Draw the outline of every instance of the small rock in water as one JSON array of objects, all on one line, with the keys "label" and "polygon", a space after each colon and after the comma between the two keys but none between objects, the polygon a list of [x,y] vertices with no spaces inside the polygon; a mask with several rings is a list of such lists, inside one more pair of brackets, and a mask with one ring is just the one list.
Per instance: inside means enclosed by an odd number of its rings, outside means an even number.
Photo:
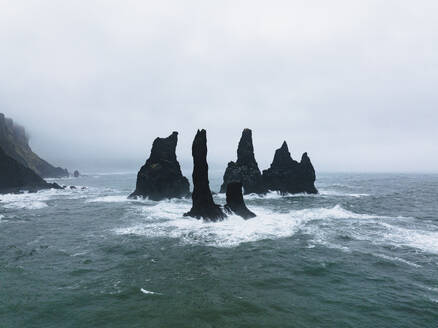
[{"label": "small rock in water", "polygon": [[226,210],[240,216],[245,219],[249,219],[257,216],[251,211],[247,208],[244,202],[242,191],[242,183],[238,182],[232,182],[227,185],[226,198],[227,203],[225,206]]}]

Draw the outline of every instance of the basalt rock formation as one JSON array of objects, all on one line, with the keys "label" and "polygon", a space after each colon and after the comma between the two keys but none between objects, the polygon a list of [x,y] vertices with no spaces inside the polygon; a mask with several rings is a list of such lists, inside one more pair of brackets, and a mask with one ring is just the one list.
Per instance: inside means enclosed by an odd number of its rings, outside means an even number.
[{"label": "basalt rock formation", "polygon": [[263,183],[262,175],[254,156],[254,151],[252,139],[252,131],[249,129],[244,129],[238,145],[237,154],[237,162],[232,161],[228,163],[223,179],[223,183],[220,190],[221,193],[226,192],[228,184],[232,182],[240,182],[242,183],[245,194],[256,193],[264,193],[267,191]]},{"label": "basalt rock formation", "polygon": [[269,169],[263,171],[263,180],[267,189],[284,193],[305,193],[316,194],[318,192],[314,184],[315,180],[315,171],[308,155],[304,153],[300,162],[293,160],[288,149],[287,143],[284,141],[281,148],[277,149],[272,163]]},{"label": "basalt rock formation", "polygon": [[249,219],[257,216],[247,208],[244,202],[242,191],[242,182],[232,182],[227,185],[226,196],[226,201],[225,210],[230,213],[234,213],[240,216],[245,219]]},{"label": "basalt rock formation", "polygon": [[48,183],[30,169],[6,154],[0,146],[0,193],[15,193],[25,191],[35,192],[42,189],[63,189],[57,183]]},{"label": "basalt rock formation", "polygon": [[192,153],[194,164],[193,174],[192,175],[194,187],[192,195],[192,207],[190,211],[183,216],[189,216],[210,221],[216,221],[224,219],[226,215],[222,210],[220,206],[214,203],[211,191],[209,186],[207,156],[207,148],[206,131],[204,130],[198,130],[192,145]]},{"label": "basalt rock formation", "polygon": [[189,181],[182,174],[179,163],[176,157],[176,149],[178,138],[178,132],[173,132],[168,138],[156,138],[153,143],[151,153],[149,158],[139,171],[137,177],[136,190],[128,197],[133,198],[140,197],[147,198],[158,201],[164,199],[186,197],[189,193]]},{"label": "basalt rock formation", "polygon": [[6,118],[4,114],[0,113],[0,146],[7,155],[11,157],[24,166],[27,167],[43,178],[53,178],[68,177],[69,175],[68,171],[62,168],[53,166],[41,158],[33,152],[29,145],[29,138],[24,128],[14,123],[12,119]]}]

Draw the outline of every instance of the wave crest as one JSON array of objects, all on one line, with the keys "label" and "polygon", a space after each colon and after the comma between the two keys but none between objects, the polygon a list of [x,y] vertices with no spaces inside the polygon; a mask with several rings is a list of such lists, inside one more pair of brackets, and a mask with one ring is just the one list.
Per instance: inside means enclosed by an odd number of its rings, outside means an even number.
[{"label": "wave crest", "polygon": [[118,234],[128,234],[143,235],[149,237],[168,237],[180,239],[183,243],[198,244],[221,247],[234,247],[246,242],[252,242],[265,239],[273,239],[289,237],[293,235],[306,223],[313,220],[329,219],[364,218],[376,218],[376,216],[364,214],[357,214],[344,209],[339,205],[329,208],[317,208],[291,211],[286,213],[275,212],[262,207],[255,207],[251,208],[258,216],[249,220],[245,220],[238,216],[232,215],[220,222],[207,222],[188,217],[181,216],[190,209],[190,203],[178,201],[165,201],[153,206],[142,207],[139,211],[142,217],[142,221],[129,227],[119,228],[113,231]]}]

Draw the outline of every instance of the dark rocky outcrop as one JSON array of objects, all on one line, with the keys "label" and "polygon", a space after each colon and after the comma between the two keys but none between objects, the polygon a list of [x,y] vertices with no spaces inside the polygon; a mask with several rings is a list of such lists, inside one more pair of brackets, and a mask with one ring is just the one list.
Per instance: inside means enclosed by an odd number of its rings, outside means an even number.
[{"label": "dark rocky outcrop", "polygon": [[80,172],[77,170],[75,170],[73,174],[74,177],[77,178],[80,176]]},{"label": "dark rocky outcrop", "polygon": [[48,183],[30,169],[6,154],[0,146],[0,193],[16,193],[24,191],[36,192],[36,191],[44,189],[63,189],[57,183]]},{"label": "dark rocky outcrop", "polygon": [[242,183],[245,194],[256,193],[264,193],[267,191],[263,183],[262,176],[257,163],[255,159],[252,138],[252,131],[249,129],[244,129],[238,145],[237,154],[237,162],[232,161],[228,163],[223,179],[223,183],[220,190],[221,193],[226,193],[227,185],[232,182],[240,182]]},{"label": "dark rocky outcrop", "polygon": [[249,219],[257,216],[251,211],[247,208],[244,202],[242,191],[242,182],[232,182],[227,185],[226,196],[226,201],[225,210],[230,213],[234,213],[240,216],[245,219]]},{"label": "dark rocky outcrop", "polygon": [[226,215],[222,210],[220,206],[214,203],[211,191],[209,186],[207,156],[207,148],[206,131],[204,130],[198,130],[192,145],[192,154],[194,163],[193,176],[192,174],[193,179],[194,189],[192,195],[192,207],[189,212],[184,214],[184,216],[189,216],[210,221],[216,221],[224,219]]},{"label": "dark rocky outcrop", "polygon": [[189,193],[189,181],[183,176],[178,162],[176,156],[176,149],[178,138],[178,132],[173,132],[168,138],[156,138],[153,143],[151,153],[149,158],[139,171],[137,177],[136,189],[130,196],[131,198],[140,197],[148,197],[149,199],[158,201],[164,199],[186,197]]},{"label": "dark rocky outcrop", "polygon": [[53,178],[68,177],[69,175],[68,171],[62,168],[53,166],[41,158],[33,152],[29,145],[29,138],[24,128],[14,123],[12,119],[6,118],[4,114],[0,113],[0,146],[6,154],[14,159],[24,166],[29,168],[43,178]]},{"label": "dark rocky outcrop", "polygon": [[316,194],[318,192],[314,184],[315,180],[315,171],[308,155],[304,153],[300,162],[293,160],[288,149],[287,143],[284,141],[283,145],[278,149],[277,149],[272,163],[269,169],[263,171],[263,180],[267,189],[284,193],[305,193]]}]

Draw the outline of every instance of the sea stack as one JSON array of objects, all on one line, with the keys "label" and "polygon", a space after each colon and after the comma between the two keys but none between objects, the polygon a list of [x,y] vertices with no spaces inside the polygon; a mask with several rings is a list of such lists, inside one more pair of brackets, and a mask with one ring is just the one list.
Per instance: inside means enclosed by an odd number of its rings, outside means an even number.
[{"label": "sea stack", "polygon": [[257,216],[247,208],[244,202],[242,191],[242,182],[232,182],[227,185],[226,196],[226,202],[225,209],[230,212],[240,216],[246,220]]},{"label": "sea stack", "polygon": [[14,159],[22,165],[30,169],[38,175],[44,178],[52,178],[69,177],[69,170],[58,167],[55,167],[39,157],[38,155],[33,152],[29,145],[29,138],[24,128],[16,123],[10,118],[6,118],[4,114],[0,112],[0,145],[6,155]]},{"label": "sea stack", "polygon": [[6,154],[0,146],[0,194],[9,193],[16,193],[24,191],[36,192],[36,191],[44,189],[63,189],[57,183],[48,183],[30,169]]},{"label": "sea stack", "polygon": [[208,175],[207,152],[207,145],[206,132],[204,129],[198,130],[192,145],[192,153],[194,165],[193,173],[192,175],[194,188],[192,195],[192,207],[190,211],[184,214],[184,216],[189,216],[208,221],[219,221],[224,219],[226,215],[222,210],[220,206],[214,203],[209,184]]},{"label": "sea stack", "polygon": [[73,174],[74,177],[77,178],[80,176],[80,172],[77,170],[75,170]]},{"label": "sea stack", "polygon": [[252,137],[252,131],[249,129],[244,129],[238,145],[237,154],[237,162],[230,161],[226,169],[223,179],[223,183],[220,190],[221,193],[226,192],[228,184],[232,182],[240,182],[242,183],[245,194],[256,193],[261,194],[267,191],[263,183],[261,172],[255,159]]},{"label": "sea stack", "polygon": [[277,149],[272,163],[269,169],[263,171],[263,180],[267,189],[284,193],[289,193],[293,194],[298,193],[303,193],[316,194],[318,192],[314,184],[315,180],[315,171],[308,155],[304,153],[300,162],[293,160],[288,149],[286,141],[284,141],[281,148]]},{"label": "sea stack", "polygon": [[176,198],[180,198],[189,195],[189,180],[182,175],[179,163],[176,157],[176,149],[178,138],[178,132],[173,132],[168,138],[156,138],[153,143],[151,153],[149,158],[139,171],[137,176],[136,189],[129,197],[131,198],[142,197],[157,201],[165,199]]}]

